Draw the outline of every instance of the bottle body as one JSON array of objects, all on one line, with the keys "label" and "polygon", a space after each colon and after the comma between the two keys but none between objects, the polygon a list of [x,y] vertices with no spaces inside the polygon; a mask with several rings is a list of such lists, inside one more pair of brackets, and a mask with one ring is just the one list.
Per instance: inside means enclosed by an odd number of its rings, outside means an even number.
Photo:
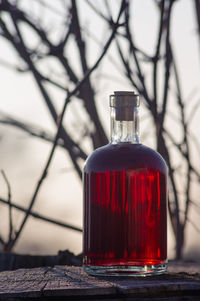
[{"label": "bottle body", "polygon": [[85,165],[83,174],[84,206],[84,226],[83,245],[84,267],[87,272],[94,275],[133,276],[158,274],[166,271],[167,251],[167,167],[162,157],[155,151],[143,145],[139,141],[138,116],[139,97],[133,92],[118,91],[110,97],[111,115],[111,139],[109,144],[94,151],[88,158]]},{"label": "bottle body", "polygon": [[95,151],[87,160],[84,171],[84,264],[86,271],[92,274],[117,275],[141,275],[161,273],[166,270],[167,248],[167,210],[166,206],[167,202],[167,169],[164,161],[159,154],[141,144],[121,143],[114,145],[110,144]]}]

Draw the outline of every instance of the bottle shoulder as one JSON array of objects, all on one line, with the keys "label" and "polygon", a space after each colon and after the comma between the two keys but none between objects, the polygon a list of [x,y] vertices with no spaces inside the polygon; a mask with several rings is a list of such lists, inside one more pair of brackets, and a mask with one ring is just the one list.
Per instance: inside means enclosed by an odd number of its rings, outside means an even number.
[{"label": "bottle shoulder", "polygon": [[85,172],[102,172],[108,170],[121,170],[130,168],[139,169],[144,169],[148,168],[158,170],[161,172],[165,173],[167,172],[167,168],[166,164],[164,160],[160,154],[154,150],[142,144],[121,143],[119,144],[108,144],[95,150],[87,159],[84,168]]}]

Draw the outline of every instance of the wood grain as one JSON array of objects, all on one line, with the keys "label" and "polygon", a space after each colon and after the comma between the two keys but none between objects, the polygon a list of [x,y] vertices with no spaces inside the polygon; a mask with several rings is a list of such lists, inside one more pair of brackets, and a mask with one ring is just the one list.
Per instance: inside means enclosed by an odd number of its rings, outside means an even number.
[{"label": "wood grain", "polygon": [[174,300],[183,300],[179,298],[184,296],[184,300],[200,300],[200,263],[174,263],[169,263],[169,268],[167,273],[163,275],[140,278],[136,277],[132,278],[124,277],[95,277],[87,275],[84,271],[82,267],[58,266],[52,267],[44,267],[29,269],[20,269],[13,271],[5,271],[0,273],[0,300],[28,300],[32,298],[40,300],[51,300],[55,298],[59,300],[130,300],[170,300],[171,297]]}]

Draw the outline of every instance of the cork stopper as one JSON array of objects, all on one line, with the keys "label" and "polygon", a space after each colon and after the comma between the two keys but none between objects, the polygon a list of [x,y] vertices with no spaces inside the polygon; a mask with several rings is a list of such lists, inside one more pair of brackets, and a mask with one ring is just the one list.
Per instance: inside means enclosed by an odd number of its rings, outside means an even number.
[{"label": "cork stopper", "polygon": [[139,105],[139,95],[135,94],[134,92],[126,91],[116,91],[113,93],[115,94],[110,96],[110,107],[114,107],[116,112],[116,120],[121,121],[133,121],[134,119],[134,107],[138,107]]}]

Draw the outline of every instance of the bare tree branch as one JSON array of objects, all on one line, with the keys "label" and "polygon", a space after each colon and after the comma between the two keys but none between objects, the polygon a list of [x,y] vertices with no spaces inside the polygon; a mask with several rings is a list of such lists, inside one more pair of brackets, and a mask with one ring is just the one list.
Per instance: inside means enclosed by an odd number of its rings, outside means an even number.
[{"label": "bare tree branch", "polygon": [[154,110],[155,118],[157,121],[157,75],[158,63],[160,56],[160,50],[161,42],[163,31],[163,20],[164,12],[165,0],[163,0],[161,1],[160,10],[160,22],[158,35],[157,42],[156,50],[153,62],[153,79],[154,97],[153,101],[154,105]]},{"label": "bare tree branch", "polygon": [[186,200],[185,205],[185,216],[183,224],[184,229],[186,227],[186,223],[188,219],[188,214],[190,203],[190,199],[191,179],[191,170],[190,166],[191,166],[190,154],[190,150],[187,133],[189,133],[188,132],[185,115],[185,111],[184,104],[182,100],[182,95],[181,90],[179,77],[177,68],[174,55],[172,51],[171,50],[172,55],[173,65],[175,76],[177,87],[177,99],[179,107],[181,111],[181,124],[183,128],[183,133],[184,137],[183,138],[183,142],[186,148],[185,152],[187,161],[187,182],[185,191],[186,195],[185,196]]},{"label": "bare tree branch", "polygon": [[[186,160],[187,158],[187,153],[184,152],[180,144],[176,142],[171,134],[164,128],[163,131],[167,136],[173,143],[174,147],[175,145],[178,151],[179,149],[180,155],[182,155]],[[197,177],[198,181],[200,181],[200,174],[195,167],[191,164],[190,165],[190,169]]]},{"label": "bare tree branch", "polygon": [[[103,58],[109,47],[114,37],[118,27],[119,27],[119,22],[121,15],[124,10],[126,6],[126,2],[122,1],[121,7],[117,18],[117,21],[110,37],[105,45],[105,46],[100,56],[95,63],[92,68],[88,70],[83,78],[74,89],[70,92],[69,92],[64,104],[62,111],[60,115],[59,123],[57,133],[54,140],[54,144],[53,145],[45,166],[42,172],[42,173],[32,197],[28,208],[25,216],[16,234],[14,239],[9,243],[8,250],[11,250],[14,246],[20,235],[29,216],[29,214],[34,204],[39,191],[43,182],[47,175],[49,167],[51,163],[57,144],[58,139],[60,136],[60,132],[62,128],[62,123],[67,105],[69,103],[71,96],[76,94],[84,83],[88,78],[90,75],[97,67]],[[17,24],[16,25],[14,18],[13,21],[17,30],[19,35],[19,30]]]},{"label": "bare tree branch", "polygon": [[197,22],[198,28],[199,41],[200,43],[200,0],[194,0],[196,13]]},{"label": "bare tree branch", "polygon": [[86,3],[91,7],[89,8],[93,8],[91,9],[96,12],[97,15],[101,17],[101,19],[105,20],[105,21],[109,22],[111,21],[107,18],[105,16],[96,6],[97,5],[92,4],[89,0],[86,0]]},{"label": "bare tree branch", "polygon": [[[9,214],[9,231],[8,242],[12,240],[13,232],[13,228],[12,215],[12,211],[11,194],[11,189],[10,184],[4,171],[2,170],[1,169],[1,173],[7,186],[8,193],[7,204],[8,202]],[[6,250],[6,246],[5,244],[5,248]]]},{"label": "bare tree branch", "polygon": [[169,8],[167,9],[166,26],[166,31],[165,50],[165,74],[164,91],[162,107],[162,112],[161,110],[159,121],[158,139],[158,143],[159,145],[160,138],[159,138],[162,134],[162,130],[166,113],[166,109],[168,97],[170,73],[171,63],[172,60],[171,55],[170,36],[170,27],[171,13],[173,2],[174,1],[169,1]]},{"label": "bare tree branch", "polygon": [[[31,216],[37,219],[38,219],[54,224],[65,228],[74,230],[80,232],[82,232],[82,229],[80,228],[67,223],[64,223],[54,219],[46,217],[47,216],[42,215],[32,211],[30,211],[29,214]],[[10,205],[11,207],[16,209],[25,213],[27,213],[27,209],[19,205],[12,202]],[[0,202],[5,204],[8,205],[9,205],[7,200],[5,200],[2,198],[0,198]],[[4,242],[3,243],[4,245]]]},{"label": "bare tree branch", "polygon": [[[47,134],[46,130],[40,129],[36,126],[33,126],[18,120],[1,112],[0,113],[0,123],[6,125],[15,127],[27,133],[27,134],[37,138],[39,138],[45,141],[51,142],[52,144],[54,137],[48,133]],[[64,144],[63,141],[64,140],[59,140],[58,143],[58,145],[65,149],[66,149]]]},{"label": "bare tree branch", "polygon": [[[89,0],[85,1],[93,11],[107,26],[108,30],[112,33],[106,45],[98,41],[102,55],[94,68],[90,68],[90,62],[87,51],[88,41],[91,37],[79,14],[78,1],[70,0],[67,4],[63,0],[63,13],[65,20],[60,16],[62,29],[57,40],[51,39],[51,28],[44,27],[42,21],[37,23],[38,19],[28,14],[15,1],[3,0],[0,4],[0,31],[1,37],[8,40],[25,65],[22,69],[17,67],[18,71],[31,73],[47,106],[48,110],[56,125],[58,137],[53,137],[46,132],[43,134],[40,129],[24,124],[5,115],[0,116],[0,122],[13,125],[32,135],[53,143],[52,152],[49,157],[50,162],[57,145],[65,148],[68,152],[79,177],[81,177],[81,165],[80,161],[88,156],[82,148],[87,137],[94,149],[108,142],[107,137],[101,121],[95,101],[97,87],[93,84],[94,78],[89,76],[106,54],[118,73],[123,74],[123,80],[132,85],[145,99],[145,105],[153,123],[156,135],[157,149],[168,163],[170,191],[168,206],[172,226],[176,241],[176,257],[181,258],[184,241],[184,233],[189,220],[190,207],[192,203],[192,181],[196,180],[200,181],[200,168],[193,163],[191,155],[191,143],[194,142],[198,151],[198,147],[191,129],[191,121],[200,103],[197,103],[189,112],[181,86],[179,72],[173,51],[176,41],[170,39],[170,32],[173,30],[171,20],[173,5],[176,1],[164,0],[154,1],[159,8],[159,19],[157,37],[155,43],[155,51],[153,56],[142,50],[140,46],[135,44],[137,33],[133,32],[130,20],[130,6],[132,2],[125,0],[120,2],[122,11],[124,11],[123,19],[118,19],[115,23],[110,3],[106,0],[102,1],[103,10]],[[70,96],[75,95],[84,111],[83,122],[78,124],[79,136],[84,138],[80,144],[71,134],[71,129],[66,120],[65,125],[62,124],[63,115],[57,112],[55,102],[48,90],[49,86],[57,88],[68,93],[65,103],[75,98]],[[41,67],[45,58],[50,62],[56,60],[63,71],[64,84],[59,83],[54,77],[43,71]],[[168,125],[168,106],[169,98],[173,103],[176,113],[176,124],[183,133],[181,139],[171,134],[171,129]],[[41,185],[47,174],[50,163],[47,162],[38,183],[26,214],[29,214]],[[39,45],[33,47],[27,40],[23,30],[24,24],[30,30],[34,32],[39,40]],[[72,43],[78,54],[78,72],[72,63],[69,48]],[[175,149],[185,165],[182,169],[174,165],[173,155]],[[164,84],[161,103],[158,99],[159,84],[158,69]],[[117,54],[107,54],[107,50],[110,44],[115,39]],[[199,0],[193,0],[199,29]],[[172,79],[176,89],[175,96],[171,97],[172,90],[170,86]],[[184,186],[179,189],[178,178],[184,179]],[[14,27],[9,25],[5,15],[13,20]],[[183,212],[179,211],[183,200],[185,207]],[[146,68],[152,68],[152,72],[146,73]],[[47,9],[53,9],[52,5],[47,4]],[[165,72],[159,67],[161,62]],[[76,116],[76,123],[80,118]],[[41,6],[46,4],[41,1]],[[69,108],[73,111],[73,105]],[[90,122],[86,125],[90,117]],[[184,173],[180,172],[184,169]]]},{"label": "bare tree branch", "polygon": [[[56,126],[59,118],[50,97],[47,92],[42,83],[40,75],[27,52],[19,29],[15,19],[14,16],[12,16],[14,24],[18,33],[19,42],[14,39],[6,27],[1,18],[0,20],[0,24],[4,30],[5,33],[10,42],[11,42],[16,49],[19,54],[21,55],[28,65],[33,74],[34,77],[42,94],[45,101],[53,119],[56,124]],[[78,164],[77,163],[76,159],[78,156],[85,160],[87,156],[83,151],[78,145],[78,144],[74,142],[63,127],[61,127],[60,136],[64,141],[65,146],[68,150],[72,161],[81,180],[82,173]]]},{"label": "bare tree branch", "polygon": [[138,78],[140,81],[142,88],[141,93],[144,97],[147,103],[147,107],[150,111],[152,105],[152,101],[149,96],[147,90],[145,82],[145,79],[143,74],[141,68],[137,55],[135,50],[135,46],[133,41],[133,37],[130,30],[130,26],[129,21],[130,21],[129,14],[129,6],[127,6],[127,8],[125,12],[126,14],[126,18],[125,22],[127,38],[129,42],[129,47],[130,51],[132,54],[136,65]]}]

